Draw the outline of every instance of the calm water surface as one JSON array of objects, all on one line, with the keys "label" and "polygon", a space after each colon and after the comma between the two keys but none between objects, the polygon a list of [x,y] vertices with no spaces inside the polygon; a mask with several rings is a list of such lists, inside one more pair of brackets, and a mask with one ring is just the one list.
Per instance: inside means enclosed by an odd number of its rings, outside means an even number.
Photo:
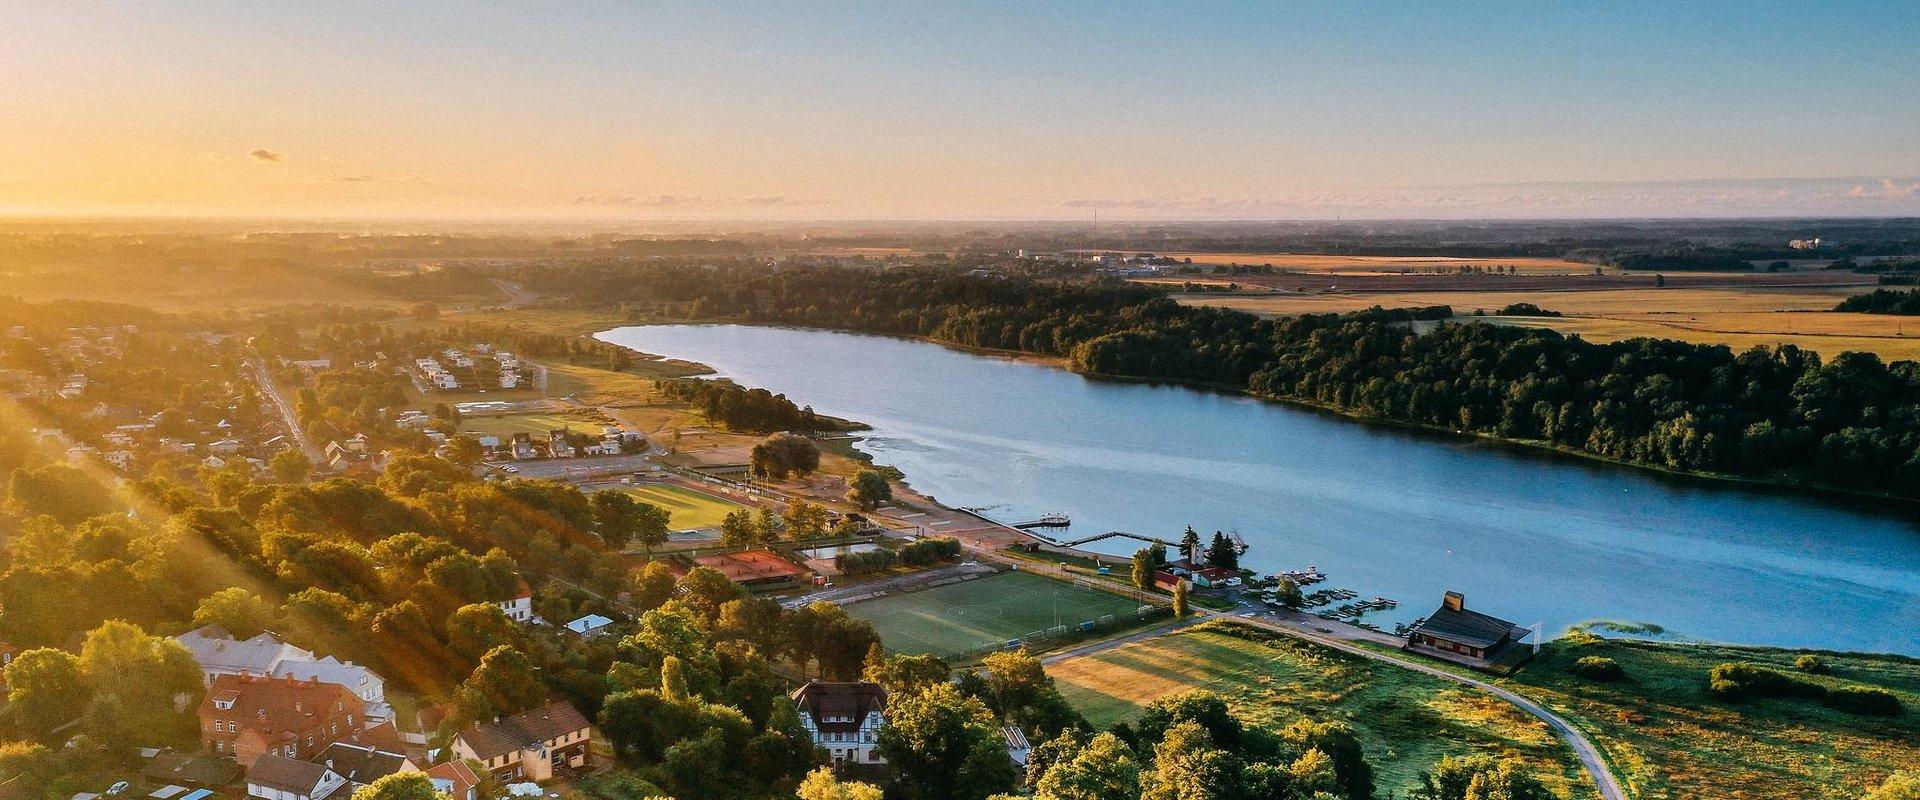
[{"label": "calm water surface", "polygon": [[[1075,537],[1117,529],[1175,539],[1189,523],[1204,532],[1238,530],[1252,546],[1246,565],[1265,571],[1318,565],[1335,585],[1402,600],[1398,613],[1368,618],[1384,624],[1426,614],[1447,588],[1466,592],[1469,606],[1552,632],[1594,618],[1655,623],[1678,635],[1721,641],[1920,654],[1920,529],[1909,515],[1792,495],[1667,479],[1640,472],[1362,424],[1272,403],[1185,388],[1090,380],[1055,368],[965,353],[926,343],[855,334],[739,326],[643,326],[604,331],[598,338],[651,353],[702,362],[746,385],[768,388],[823,413],[867,422],[875,429],[856,445],[946,505],[975,507],[1008,522],[1058,510],[1072,515]],[[1110,540],[1109,553],[1131,553],[1126,540]]]}]

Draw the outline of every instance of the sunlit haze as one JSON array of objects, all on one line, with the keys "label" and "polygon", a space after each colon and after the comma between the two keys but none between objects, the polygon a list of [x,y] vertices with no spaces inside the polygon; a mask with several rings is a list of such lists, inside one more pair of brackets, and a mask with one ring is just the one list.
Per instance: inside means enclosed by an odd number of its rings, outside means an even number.
[{"label": "sunlit haze", "polygon": [[1920,17],[1910,3],[1286,4],[691,4],[93,3],[15,0],[0,13],[0,214],[27,215],[403,216],[669,219],[1261,219],[1650,216],[1891,216],[1920,214]]}]

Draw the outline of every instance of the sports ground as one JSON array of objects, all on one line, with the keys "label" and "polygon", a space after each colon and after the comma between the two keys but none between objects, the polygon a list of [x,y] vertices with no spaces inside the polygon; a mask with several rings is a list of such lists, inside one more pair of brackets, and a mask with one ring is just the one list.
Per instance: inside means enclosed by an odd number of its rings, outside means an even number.
[{"label": "sports ground", "polygon": [[1139,607],[1134,601],[1107,593],[1021,572],[1008,573],[848,605],[849,614],[872,621],[889,650],[904,653],[949,656],[1005,643],[1060,626],[1071,628],[1112,615],[1117,623],[1131,618]]}]

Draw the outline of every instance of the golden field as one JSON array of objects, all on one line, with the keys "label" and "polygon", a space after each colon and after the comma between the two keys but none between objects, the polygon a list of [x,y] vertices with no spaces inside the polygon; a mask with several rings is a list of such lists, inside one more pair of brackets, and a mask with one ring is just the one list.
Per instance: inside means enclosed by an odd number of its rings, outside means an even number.
[{"label": "golden field", "polygon": [[1521,274],[1592,274],[1596,265],[1546,257],[1476,258],[1452,257],[1396,256],[1237,252],[1156,252],[1155,255],[1178,259],[1191,259],[1194,264],[1263,266],[1300,271],[1337,273],[1348,272],[1389,272],[1451,270],[1463,267],[1513,266]]}]

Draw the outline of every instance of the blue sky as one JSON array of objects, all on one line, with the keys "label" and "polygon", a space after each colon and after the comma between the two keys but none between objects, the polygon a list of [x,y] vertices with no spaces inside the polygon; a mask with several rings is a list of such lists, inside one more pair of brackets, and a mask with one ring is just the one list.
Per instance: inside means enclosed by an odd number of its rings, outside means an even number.
[{"label": "blue sky", "polygon": [[1920,6],[1905,4],[1408,3],[702,4],[555,3],[97,4],[15,2],[0,10],[0,115],[18,123],[0,127],[0,207],[18,210],[567,214],[631,216],[908,217],[1183,217],[1920,214]]}]

